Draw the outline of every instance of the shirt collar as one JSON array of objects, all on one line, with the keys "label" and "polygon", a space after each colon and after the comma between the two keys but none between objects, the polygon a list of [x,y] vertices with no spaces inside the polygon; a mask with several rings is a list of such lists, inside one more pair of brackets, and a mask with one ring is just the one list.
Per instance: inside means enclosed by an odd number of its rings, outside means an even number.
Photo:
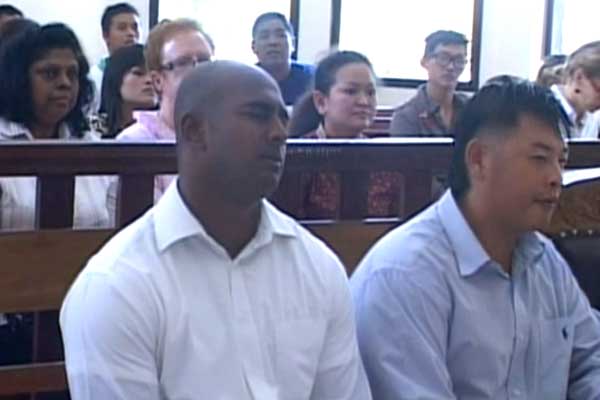
[{"label": "shirt collar", "polygon": [[[324,127],[324,126],[322,122],[314,132],[314,135],[319,139],[327,139],[328,137],[327,133]],[[359,138],[363,139],[368,137],[362,132],[355,138]]]},{"label": "shirt collar", "polygon": [[437,209],[438,216],[454,251],[458,265],[459,271],[462,276],[468,276],[475,273],[491,260],[464,217],[449,189],[438,202]]},{"label": "shirt collar", "polygon": [[[427,84],[423,84],[419,86],[417,93],[417,98],[419,103],[422,104],[426,115],[431,115],[437,113],[440,109],[440,105],[438,104],[430,98],[427,92]],[[453,106],[455,110],[461,110],[464,105],[466,101],[465,95],[460,93],[454,92],[453,97]]]},{"label": "shirt collar", "polygon": [[[437,210],[438,216],[454,251],[458,265],[460,274],[464,277],[473,275],[492,260],[487,253],[464,217],[450,190],[448,190],[438,202]],[[536,232],[531,232],[523,235],[517,243],[513,258],[513,264],[527,266],[532,264],[541,256],[545,249],[545,245]]]},{"label": "shirt collar", "polygon": [[577,115],[574,108],[571,105],[565,96],[560,90],[559,85],[551,85],[550,89],[560,104],[569,120],[573,126],[576,126]]},{"label": "shirt collar", "polygon": [[[23,124],[7,120],[3,118],[0,118],[0,138],[7,140],[35,140],[29,129]],[[59,139],[70,139],[72,136],[70,131],[68,127],[64,122],[59,127],[58,133]]]},{"label": "shirt collar", "polygon": [[[175,179],[165,192],[154,208],[154,229],[158,250],[162,252],[175,243],[190,237],[198,236],[211,243],[216,244],[213,238],[209,236],[202,225],[191,212],[181,197],[177,184],[179,180]],[[274,236],[296,236],[297,232],[295,224],[292,219],[282,214],[267,201],[263,199],[261,210],[261,220],[256,235],[240,255],[260,247],[270,242]]]}]

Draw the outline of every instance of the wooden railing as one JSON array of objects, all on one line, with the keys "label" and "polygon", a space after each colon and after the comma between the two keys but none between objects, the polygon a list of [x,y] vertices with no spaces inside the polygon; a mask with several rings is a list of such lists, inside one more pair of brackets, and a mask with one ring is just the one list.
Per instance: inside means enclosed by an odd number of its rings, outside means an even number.
[{"label": "wooden railing", "polygon": [[[111,230],[72,230],[73,217],[74,177],[80,175],[118,175],[120,179],[120,193],[117,208],[117,228],[134,219],[150,207],[153,201],[154,175],[177,173],[174,143],[125,143],[119,142],[83,143],[41,142],[30,143],[4,142],[0,144],[0,176],[37,176],[38,184],[36,230],[32,232],[0,232],[0,312],[27,312],[57,310],[67,289],[89,256],[113,234]],[[298,182],[300,174],[310,171],[332,171],[340,174],[343,194],[339,221],[302,221],[306,226],[326,241],[341,257],[350,273],[362,255],[378,237],[432,201],[432,177],[446,172],[450,164],[453,144],[450,139],[420,139],[409,138],[347,141],[321,141],[289,140],[286,165],[280,187],[272,199],[277,205],[293,215],[301,207]],[[67,387],[62,358],[62,350],[55,313],[40,313],[36,319],[34,342],[34,362],[26,365],[0,367],[0,395],[60,390]],[[400,172],[404,177],[403,208],[394,219],[366,222],[366,189],[369,173],[382,170]],[[587,167],[600,165],[600,142],[577,142],[571,144],[569,167]]]}]

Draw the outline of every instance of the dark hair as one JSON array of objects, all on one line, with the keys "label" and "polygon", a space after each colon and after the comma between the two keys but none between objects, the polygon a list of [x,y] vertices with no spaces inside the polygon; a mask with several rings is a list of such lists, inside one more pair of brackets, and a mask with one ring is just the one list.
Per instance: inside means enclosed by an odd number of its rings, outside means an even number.
[{"label": "dark hair", "polygon": [[10,20],[0,26],[0,45],[1,45],[17,35],[18,34],[25,31],[30,28],[35,27],[39,27],[39,24],[36,22],[27,18],[19,18]]},{"label": "dark hair", "polygon": [[560,120],[560,105],[550,90],[523,79],[506,75],[491,78],[467,103],[460,115],[455,127],[456,132],[453,156],[450,170],[449,181],[450,187],[455,199],[459,200],[466,194],[470,187],[470,183],[465,158],[466,148],[473,139],[483,134],[503,135],[508,136],[519,123],[519,118],[524,115],[528,115],[548,124],[555,130],[556,135],[560,137],[565,128]]},{"label": "dark hair", "polygon": [[425,46],[424,57],[428,57],[431,56],[439,45],[461,45],[466,46],[468,43],[468,39],[461,33],[449,30],[439,30],[432,33],[426,37],[425,41],[426,45]]},{"label": "dark hair", "polygon": [[116,15],[123,14],[133,14],[139,17],[139,14],[136,8],[130,4],[125,2],[115,4],[111,5],[105,8],[101,18],[101,26],[103,34],[106,35],[109,33],[112,24],[112,20]]},{"label": "dark hair", "polygon": [[103,77],[102,84],[100,108],[100,113],[106,113],[107,117],[107,126],[108,130],[106,137],[115,137],[119,132],[122,127],[123,120],[122,110],[123,100],[121,96],[121,88],[124,76],[134,67],[141,67],[145,69],[144,46],[139,44],[136,44],[118,49],[108,58]]},{"label": "dark hair", "polygon": [[14,6],[9,4],[3,4],[1,5],[0,6],[0,16],[4,15],[11,16],[18,16],[23,17],[23,12]]},{"label": "dark hair", "polygon": [[562,82],[564,68],[567,60],[567,56],[562,54],[556,54],[547,56],[543,59],[543,63],[538,72],[536,79],[536,83],[541,86],[548,87]]},{"label": "dark hair", "polygon": [[28,125],[34,116],[32,97],[32,90],[29,73],[32,64],[46,56],[49,51],[56,49],[70,49],[74,54],[79,66],[78,78],[79,82],[79,91],[75,105],[62,122],[66,122],[74,136],[82,137],[84,132],[89,128],[85,116],[93,99],[93,83],[88,79],[89,65],[76,36],[70,28],[60,22],[41,26],[34,25],[14,37],[0,48],[0,115],[8,120]]},{"label": "dark hair", "polygon": [[[332,86],[335,84],[337,72],[343,67],[348,64],[357,63],[365,64],[372,70],[372,65],[366,56],[354,51],[336,51],[323,59],[318,65],[316,69],[314,78],[313,89],[322,93],[328,95]],[[294,105],[288,128],[289,136],[294,137],[301,136],[317,128],[322,121],[323,117],[319,113],[314,103],[312,91],[308,90]]]},{"label": "dark hair", "polygon": [[252,30],[252,35],[253,39],[256,36],[259,25],[267,21],[275,19],[281,21],[284,27],[289,34],[293,37],[295,36],[293,27],[284,15],[280,13],[276,12],[268,12],[262,14],[257,17],[253,25]]}]

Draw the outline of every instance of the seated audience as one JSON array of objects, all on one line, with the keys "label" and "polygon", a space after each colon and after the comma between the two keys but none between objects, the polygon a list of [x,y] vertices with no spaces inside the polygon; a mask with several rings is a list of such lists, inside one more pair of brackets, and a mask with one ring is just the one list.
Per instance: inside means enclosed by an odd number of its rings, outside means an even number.
[{"label": "seated audience", "polygon": [[[153,28],[149,34],[146,46],[146,61],[159,102],[159,111],[143,111],[136,113],[137,121],[123,131],[117,136],[117,140],[138,141],[167,140],[175,140],[174,119],[174,105],[176,92],[183,77],[199,63],[211,60],[214,52],[214,46],[212,40],[203,30],[197,21],[187,19],[179,19],[159,24]],[[173,176],[157,176],[155,183],[155,200],[158,200],[172,180]],[[111,197],[116,197],[115,190],[111,190]]]},{"label": "seated audience", "polygon": [[[305,94],[296,105],[288,128],[290,135],[316,139],[335,138],[366,138],[362,132],[373,122],[376,110],[376,78],[370,62],[364,55],[351,51],[339,51],[331,54],[320,62],[315,72],[314,90]],[[340,180],[338,174],[322,172],[314,174],[304,174],[303,182],[305,196],[299,218],[336,218],[339,210],[340,198]],[[382,171],[371,174],[368,195],[368,216],[397,216],[399,212],[399,199],[401,187],[401,178],[399,174]]]},{"label": "seated audience", "polygon": [[301,95],[309,89],[314,72],[314,68],[309,65],[299,63],[292,60],[290,55],[294,52],[295,40],[293,27],[281,13],[269,12],[261,15],[255,20],[252,30],[252,49],[258,59],[258,65],[269,73],[278,83],[286,105],[293,105]]},{"label": "seated audience", "polygon": [[[0,140],[34,140],[41,139],[92,140],[97,139],[89,129],[85,115],[93,96],[92,84],[87,78],[89,66],[78,40],[70,28],[62,24],[49,24],[42,26],[34,25],[18,35],[3,46],[0,56]],[[5,229],[33,229],[35,216],[35,178],[3,178],[0,182],[0,228]],[[76,185],[76,198],[74,210],[74,227],[100,227],[109,224],[105,205],[106,199],[105,180],[98,177],[78,177]]]},{"label": "seated audience", "polygon": [[259,68],[226,61],[201,64],[184,78],[175,101],[179,176],[153,209],[119,233],[90,260],[67,293],[60,316],[71,396],[78,400],[133,399],[157,400],[162,399],[321,399],[367,400],[371,398],[356,342],[351,300],[344,269],[335,255],[324,244],[264,199],[276,189],[284,165],[287,115],[277,83]]},{"label": "seated audience", "polygon": [[600,322],[569,268],[550,240],[537,232],[549,224],[561,190],[561,174],[565,164],[567,149],[562,137],[559,105],[549,90],[525,81],[503,79],[485,85],[466,105],[457,123],[457,136],[450,174],[450,190],[438,201],[408,222],[384,236],[367,254],[350,281],[356,309],[359,345],[374,397],[378,399],[494,399],[519,398],[528,399],[600,399]]},{"label": "seated audience", "polygon": [[104,112],[99,115],[97,121],[99,126],[96,130],[101,132],[103,137],[113,138],[124,129],[135,122],[134,115],[135,110],[152,109],[156,104],[156,98],[150,74],[147,70],[146,65],[143,46],[139,44],[124,47],[114,52],[108,60],[103,80],[101,103],[101,108]]},{"label": "seated audience", "polygon": [[101,25],[103,37],[108,52],[108,56],[101,59],[98,64],[91,67],[90,76],[95,85],[95,94],[96,96],[94,110],[95,112],[100,106],[100,98],[102,90],[103,75],[106,69],[108,57],[120,48],[138,43],[141,37],[139,15],[137,9],[128,3],[123,2],[111,5],[105,8],[101,18]]},{"label": "seated audience", "polygon": [[[85,115],[93,96],[92,84],[88,79],[89,66],[78,41],[71,29],[61,24],[52,24],[41,26],[29,21],[19,33],[3,44],[0,50],[0,141],[13,140],[59,139],[66,140],[94,140],[93,134],[88,131]],[[0,178],[0,230],[30,230],[35,228],[36,190],[36,177],[5,178]],[[106,177],[77,177],[75,185],[74,226],[78,228],[85,227],[107,227],[109,219],[105,208],[107,183]],[[31,314],[0,315],[0,364],[12,364],[30,361],[32,323]]]},{"label": "seated audience", "polygon": [[420,64],[428,73],[428,81],[419,87],[415,96],[406,103],[397,108],[394,112],[390,128],[390,134],[394,136],[454,136],[453,125],[468,98],[464,95],[456,92],[459,77],[467,64],[467,47],[468,41],[464,35],[457,32],[440,30],[429,35],[425,40],[425,52]]},{"label": "seated audience", "polygon": [[544,87],[550,87],[556,84],[561,84],[563,80],[563,74],[567,56],[560,54],[545,56],[543,63],[538,72],[536,80],[537,84]]},{"label": "seated audience", "polygon": [[583,45],[568,57],[564,70],[564,80],[562,84],[553,85],[551,89],[561,105],[561,117],[568,128],[565,132],[568,138],[598,138],[600,130],[600,115],[593,113],[600,109],[600,40]]},{"label": "seated audience", "polygon": [[0,29],[6,23],[11,20],[23,18],[24,17],[23,13],[19,9],[12,5],[6,4],[0,4]]}]

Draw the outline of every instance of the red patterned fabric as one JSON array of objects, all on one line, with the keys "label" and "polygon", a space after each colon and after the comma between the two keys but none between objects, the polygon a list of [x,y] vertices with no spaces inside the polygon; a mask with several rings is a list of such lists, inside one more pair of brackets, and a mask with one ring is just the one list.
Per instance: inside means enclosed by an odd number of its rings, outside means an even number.
[{"label": "red patterned fabric", "polygon": [[[301,179],[304,197],[303,205],[298,218],[325,219],[338,219],[341,200],[341,184],[339,174],[330,172],[304,173]],[[402,212],[400,197],[403,192],[403,176],[398,172],[384,171],[370,173],[367,204],[367,217],[387,217],[398,216]],[[303,138],[321,139],[326,137],[325,133],[321,126],[317,130],[307,133]],[[359,138],[365,138],[361,134]]]}]

